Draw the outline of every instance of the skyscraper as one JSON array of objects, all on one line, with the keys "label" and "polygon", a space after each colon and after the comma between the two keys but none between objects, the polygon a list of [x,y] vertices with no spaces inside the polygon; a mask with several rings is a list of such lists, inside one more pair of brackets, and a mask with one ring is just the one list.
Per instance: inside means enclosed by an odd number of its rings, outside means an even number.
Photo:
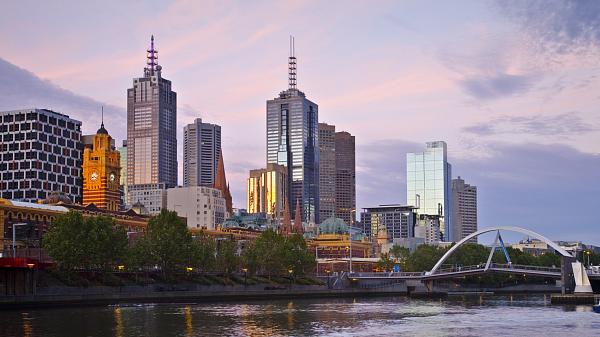
[{"label": "skyscraper", "polygon": [[335,162],[336,176],[335,180],[336,184],[335,209],[336,216],[349,224],[354,224],[356,220],[356,180],[355,157],[355,137],[347,132],[344,131],[335,133]]},{"label": "skyscraper", "polygon": [[[458,178],[452,180],[452,192],[453,234],[453,241],[459,241],[477,231],[477,187],[472,185],[466,184],[464,180],[459,176]],[[477,242],[477,237],[470,240],[475,243]]]},{"label": "skyscraper", "polygon": [[319,158],[320,162],[319,169],[319,194],[320,202],[319,206],[320,212],[320,221],[336,216],[336,157],[335,126],[324,123],[319,123]]},{"label": "skyscraper", "polygon": [[81,139],[81,122],[54,111],[34,108],[30,109],[0,112],[0,198],[31,202],[46,198],[51,192],[62,192],[74,202],[81,203],[81,162],[83,145]]},{"label": "skyscraper", "polygon": [[127,161],[128,205],[139,201],[150,210],[160,211],[165,203],[156,200],[160,205],[147,205],[140,196],[146,194],[152,194],[157,196],[166,195],[163,191],[156,191],[156,189],[163,189],[176,186],[178,177],[177,168],[177,142],[176,135],[177,113],[176,94],[171,88],[171,82],[161,76],[162,68],[157,62],[158,52],[154,47],[154,39],[152,35],[150,47],[147,51],[147,65],[144,69],[143,77],[133,79],[133,87],[127,90],[127,133],[128,155]]},{"label": "skyscraper", "polygon": [[183,181],[184,186],[211,186],[214,184],[219,158],[221,151],[221,127],[215,124],[203,123],[201,118],[197,118],[194,122],[184,127],[183,154]]},{"label": "skyscraper", "polygon": [[121,208],[126,204],[125,200],[128,192],[127,187],[127,140],[123,140],[122,146],[117,148],[120,154],[121,169],[120,174],[120,179],[121,201]]},{"label": "skyscraper", "polygon": [[440,216],[440,230],[442,234],[442,240],[447,241],[452,241],[451,180],[451,165],[447,161],[447,146],[445,142],[441,141],[427,142],[425,152],[407,154],[407,203],[418,208],[417,213],[423,215],[436,215]]},{"label": "skyscraper", "polygon": [[267,135],[266,139],[267,153],[267,162],[286,166],[288,170],[289,188],[288,203],[293,206],[299,200],[302,210],[302,218],[304,222],[319,223],[319,183],[318,178],[319,170],[318,131],[318,105],[306,98],[305,94],[296,88],[296,60],[294,53],[293,41],[291,39],[289,63],[289,86],[287,90],[281,92],[278,97],[267,101]]}]

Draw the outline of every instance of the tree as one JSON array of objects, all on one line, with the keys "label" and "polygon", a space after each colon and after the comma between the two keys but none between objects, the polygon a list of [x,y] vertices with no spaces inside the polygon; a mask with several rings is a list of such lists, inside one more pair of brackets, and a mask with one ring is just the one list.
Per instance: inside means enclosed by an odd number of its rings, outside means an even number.
[{"label": "tree", "polygon": [[428,245],[420,245],[409,257],[407,263],[407,271],[412,271],[417,272],[428,271],[432,269],[435,264],[443,255],[446,251],[445,249],[434,246]]},{"label": "tree", "polygon": [[114,219],[102,216],[84,218],[79,212],[71,211],[59,216],[50,226],[44,237],[44,247],[49,254],[60,268],[70,270],[74,269],[95,270],[108,270],[116,264],[122,262],[126,254],[127,242],[127,237],[123,228],[116,226]]},{"label": "tree", "polygon": [[246,250],[243,259],[245,266],[252,273],[263,273],[268,275],[269,277],[283,273],[286,268],[284,254],[284,248],[285,240],[283,236],[277,233],[272,229],[268,229],[261,234]]},{"label": "tree", "polygon": [[405,271],[407,267],[407,261],[410,255],[410,251],[408,248],[397,245],[393,245],[389,252],[390,256],[394,258],[394,261],[400,265],[402,271]]},{"label": "tree", "polygon": [[314,255],[308,251],[306,242],[301,234],[294,234],[287,237],[283,246],[284,264],[292,271],[294,275],[305,275],[308,271],[312,271],[314,269],[316,262]]},{"label": "tree", "polygon": [[377,267],[382,270],[385,271],[392,271],[395,263],[394,262],[391,258],[390,254],[388,253],[381,253],[380,258],[380,259],[377,263]]},{"label": "tree", "polygon": [[190,260],[190,255],[192,251],[192,237],[188,230],[187,225],[183,223],[175,212],[162,209],[160,214],[151,218],[148,223],[146,232],[143,244],[147,250],[152,262],[160,267],[164,278],[171,275],[174,271],[184,269]]},{"label": "tree", "polygon": [[216,261],[217,268],[221,271],[227,274],[231,274],[239,268],[239,258],[237,254],[237,246],[236,242],[229,240],[222,240],[217,252]]},{"label": "tree", "polygon": [[215,256],[216,252],[215,243],[214,239],[203,232],[200,232],[194,239],[191,246],[190,260],[189,265],[201,271],[207,271],[213,269],[215,266]]}]

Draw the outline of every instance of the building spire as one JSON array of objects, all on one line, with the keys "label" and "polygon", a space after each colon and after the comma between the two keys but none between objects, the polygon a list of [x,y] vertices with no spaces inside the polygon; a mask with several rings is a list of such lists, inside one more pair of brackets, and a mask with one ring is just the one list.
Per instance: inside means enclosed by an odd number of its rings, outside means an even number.
[{"label": "building spire", "polygon": [[220,190],[222,192],[222,196],[225,200],[226,204],[226,209],[229,214],[233,214],[232,202],[232,198],[226,178],[224,166],[223,154],[221,149],[219,158],[216,177],[215,178],[213,187]]},{"label": "building spire", "polygon": [[103,110],[103,104],[101,107],[101,128],[104,128],[103,117],[103,113],[104,115]]},{"label": "building spire", "polygon": [[101,107],[101,127],[98,129],[97,134],[108,134],[108,133],[104,126],[103,119],[104,112],[103,111],[103,104]]},{"label": "building spire", "polygon": [[158,65],[158,50],[155,49],[154,44],[154,37],[152,34],[151,39],[150,47],[147,51],[147,59],[146,63],[147,65],[145,69],[145,74],[148,76],[152,76],[157,69]]},{"label": "building spire", "polygon": [[298,234],[302,234],[304,233],[304,229],[302,225],[301,211],[300,206],[299,199],[297,199],[295,214],[294,223],[294,232]]},{"label": "building spire", "polygon": [[295,52],[294,37],[290,35],[290,54],[288,62],[289,87],[289,89],[296,89],[296,61]]}]

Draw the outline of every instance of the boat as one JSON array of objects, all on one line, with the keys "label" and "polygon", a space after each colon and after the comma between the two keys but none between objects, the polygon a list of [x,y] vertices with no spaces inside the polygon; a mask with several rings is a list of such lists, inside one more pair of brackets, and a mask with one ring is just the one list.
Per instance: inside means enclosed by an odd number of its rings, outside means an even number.
[{"label": "boat", "polygon": [[598,303],[599,304],[594,305],[593,307],[593,311],[597,313],[600,313],[600,299]]}]

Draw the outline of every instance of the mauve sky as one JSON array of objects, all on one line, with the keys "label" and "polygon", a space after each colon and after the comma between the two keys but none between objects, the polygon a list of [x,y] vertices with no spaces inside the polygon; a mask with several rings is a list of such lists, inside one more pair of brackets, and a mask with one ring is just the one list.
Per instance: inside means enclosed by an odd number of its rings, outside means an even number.
[{"label": "mauve sky", "polygon": [[287,88],[288,35],[295,35],[298,61],[298,87],[319,105],[320,119],[357,136],[357,207],[405,202],[405,152],[422,150],[426,141],[446,140],[454,174],[479,187],[479,226],[514,225],[530,228],[556,240],[577,240],[600,245],[600,221],[596,212],[600,207],[600,1],[471,1],[112,1],[25,1],[3,2],[0,15],[0,110],[30,107],[51,108],[83,121],[84,133],[94,133],[100,123],[100,105],[105,104],[105,125],[119,144],[126,135],[126,91],[135,76],[141,76],[150,35],[154,33],[164,77],[172,81],[178,96],[179,149],[183,125],[197,118],[222,125],[225,163],[236,207],[245,207],[245,181],[249,169],[265,166],[265,101]]}]

